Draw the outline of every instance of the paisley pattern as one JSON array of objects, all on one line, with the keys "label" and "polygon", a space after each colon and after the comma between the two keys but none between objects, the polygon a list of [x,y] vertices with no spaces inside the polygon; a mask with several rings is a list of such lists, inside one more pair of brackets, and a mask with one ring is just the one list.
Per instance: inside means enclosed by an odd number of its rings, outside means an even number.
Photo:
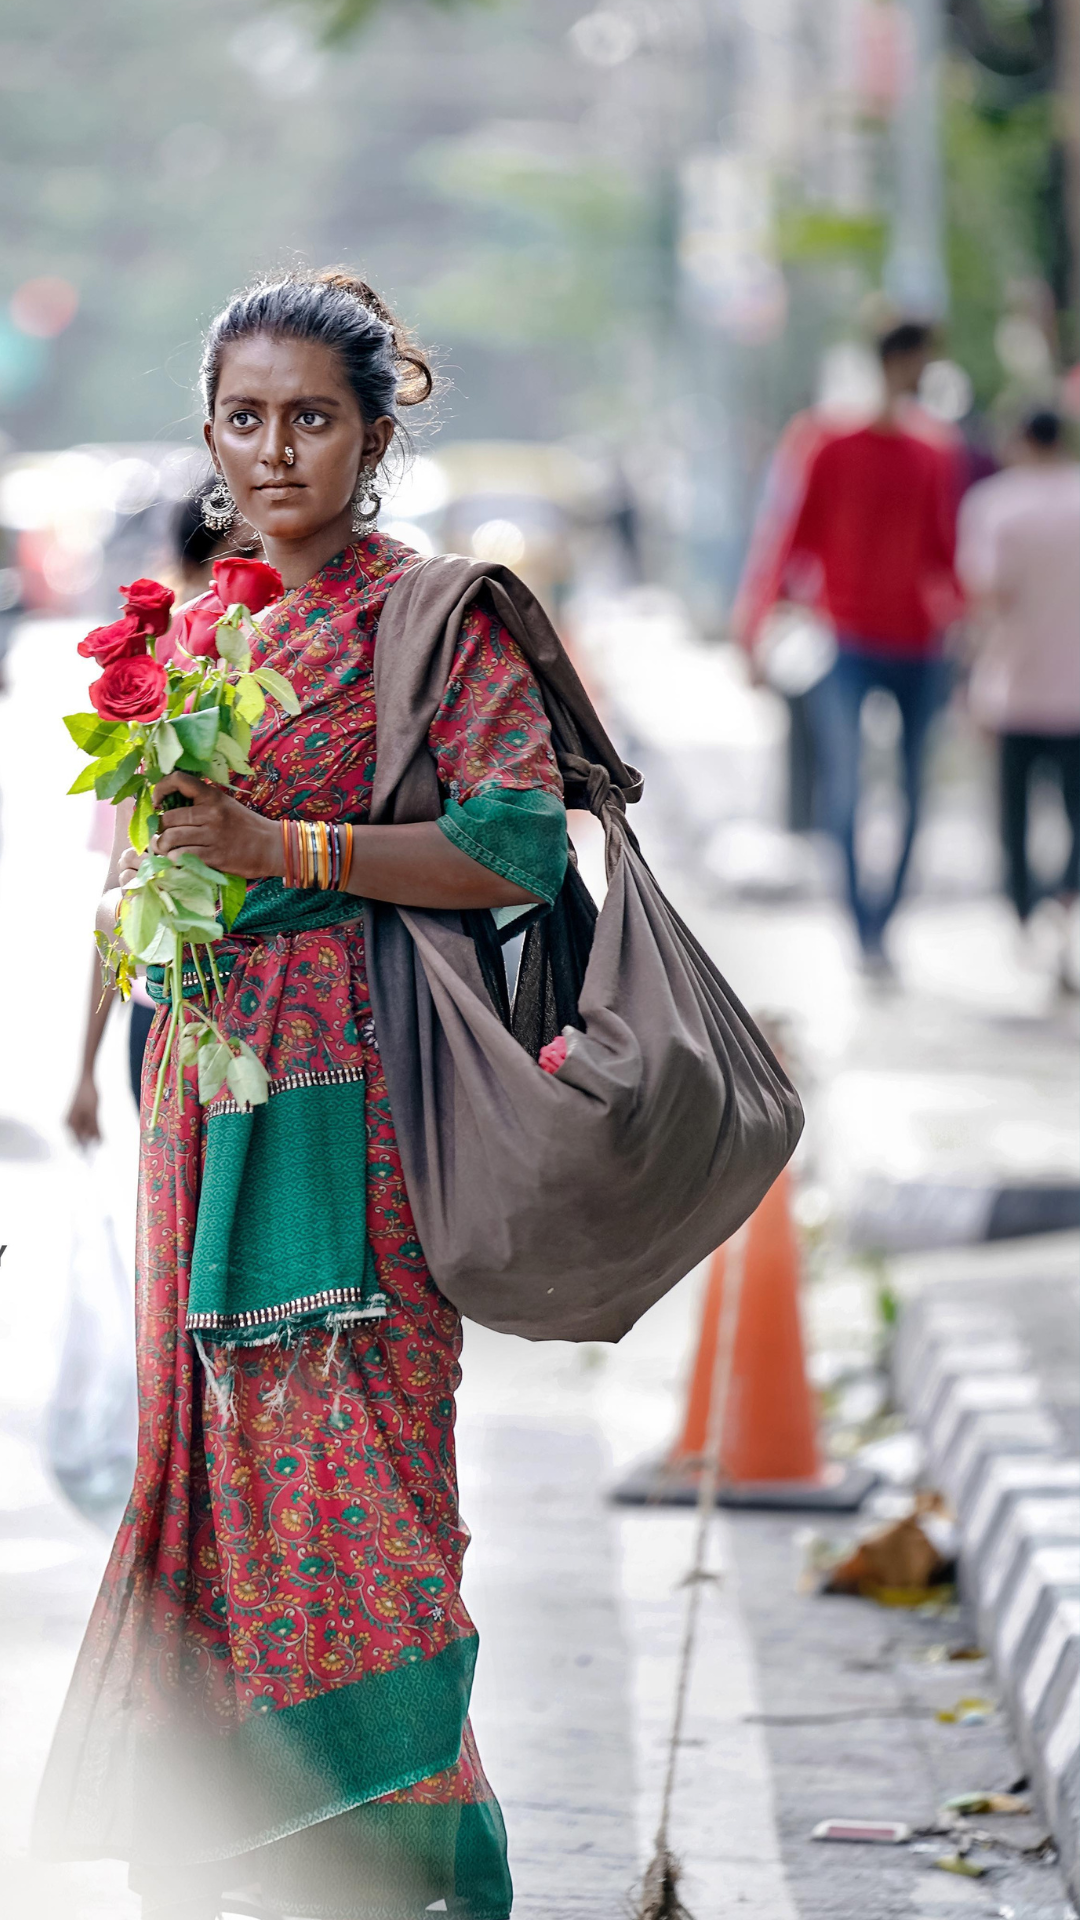
[{"label": "paisley pattern", "polygon": [[[81,1812],[64,1850],[122,1851],[94,1828],[93,1752],[106,1769],[111,1703],[121,1691],[143,1727],[167,1729],[178,1701],[208,1731],[230,1736],[250,1720],[434,1657],[474,1634],[459,1591],[467,1535],[458,1516],[453,1429],[461,1323],[426,1271],[406,1193],[365,977],[361,923],[229,942],[236,956],[219,1016],[257,1049],[274,1076],[362,1067],[366,1083],[367,1231],[388,1309],[385,1319],[336,1332],[319,1328],[294,1345],[236,1348],[201,1357],[183,1325],[205,1136],[191,1075],[182,1114],[173,1087],[156,1128],[144,1133],[140,1185],[138,1336],[141,1425],[137,1481],[87,1634],[56,1749],[80,1754],[75,1780],[54,1783]],[[380,607],[411,551],[374,535],[259,617],[265,663],[288,675],[302,703],[299,719],[270,704],[254,733],[248,802],[264,814],[365,820],[377,752],[371,665]],[[429,736],[444,794],[464,799],[488,785],[562,793],[538,690],[515,644],[481,602],[464,623],[452,676]],[[376,1800],[464,1807],[492,1799],[467,1723],[456,1762]],[[165,1017],[160,1012],[147,1049],[144,1088],[152,1085],[165,1041]],[[504,1861],[492,1881],[489,1860],[485,1885],[505,1882],[505,1905],[466,1902],[459,1911],[498,1915],[510,1908]],[[266,1834],[236,1832],[233,1851],[271,1853]]]}]

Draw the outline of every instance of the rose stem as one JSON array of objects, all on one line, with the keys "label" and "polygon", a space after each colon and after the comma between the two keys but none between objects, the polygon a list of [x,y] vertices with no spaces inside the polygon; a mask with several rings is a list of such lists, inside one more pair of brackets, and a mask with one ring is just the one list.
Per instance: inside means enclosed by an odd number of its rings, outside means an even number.
[{"label": "rose stem", "polygon": [[209,1000],[206,982],[199,962],[196,945],[192,942],[190,949],[192,960],[198,977],[204,1003],[209,1007]]}]

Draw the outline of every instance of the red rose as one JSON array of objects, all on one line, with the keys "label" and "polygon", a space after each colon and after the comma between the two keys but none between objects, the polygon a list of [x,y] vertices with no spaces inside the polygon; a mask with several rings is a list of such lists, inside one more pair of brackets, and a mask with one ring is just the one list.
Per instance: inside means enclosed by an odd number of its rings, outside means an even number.
[{"label": "red rose", "polygon": [[175,651],[198,657],[214,657],[217,653],[216,627],[227,611],[215,592],[211,591],[182,612],[175,621],[169,637],[174,644]]},{"label": "red rose", "polygon": [[561,1033],[539,1050],[538,1063],[543,1071],[553,1074],[564,1064],[567,1054],[567,1041]]},{"label": "red rose", "polygon": [[79,645],[77,651],[84,658],[93,658],[103,667],[126,657],[145,654],[148,632],[144,623],[136,613],[128,613],[116,622],[91,631]]},{"label": "red rose", "polygon": [[117,659],[107,666],[101,678],[90,685],[89,693],[92,704],[103,720],[123,722],[151,722],[160,718],[165,710],[168,686],[166,670],[159,662],[145,654]]},{"label": "red rose", "polygon": [[163,634],[168,628],[171,608],[175,597],[173,591],[151,579],[141,577],[128,586],[120,588],[126,612],[140,619],[147,632],[155,636]]},{"label": "red rose", "polygon": [[278,570],[262,562],[241,558],[223,558],[213,564],[213,574],[218,593],[225,609],[235,603],[243,604],[252,615],[280,598],[283,592],[282,578]]}]

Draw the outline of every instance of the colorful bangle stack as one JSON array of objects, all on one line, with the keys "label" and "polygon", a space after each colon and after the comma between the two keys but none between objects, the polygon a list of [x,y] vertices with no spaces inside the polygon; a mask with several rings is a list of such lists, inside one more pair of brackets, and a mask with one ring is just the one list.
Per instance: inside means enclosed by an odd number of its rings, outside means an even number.
[{"label": "colorful bangle stack", "polygon": [[289,887],[341,890],[346,886],[352,862],[353,848],[353,826],[347,823],[337,825],[321,821],[281,820],[283,850],[284,884]]}]

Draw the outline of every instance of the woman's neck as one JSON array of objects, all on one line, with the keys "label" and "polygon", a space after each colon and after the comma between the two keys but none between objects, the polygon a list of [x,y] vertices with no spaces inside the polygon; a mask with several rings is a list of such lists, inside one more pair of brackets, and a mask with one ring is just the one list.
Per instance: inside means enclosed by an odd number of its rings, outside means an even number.
[{"label": "woman's neck", "polygon": [[302,586],[316,574],[349,543],[352,536],[350,507],[346,507],[338,517],[302,540],[286,541],[263,535],[262,540],[266,561],[280,572],[284,588],[289,590]]}]

